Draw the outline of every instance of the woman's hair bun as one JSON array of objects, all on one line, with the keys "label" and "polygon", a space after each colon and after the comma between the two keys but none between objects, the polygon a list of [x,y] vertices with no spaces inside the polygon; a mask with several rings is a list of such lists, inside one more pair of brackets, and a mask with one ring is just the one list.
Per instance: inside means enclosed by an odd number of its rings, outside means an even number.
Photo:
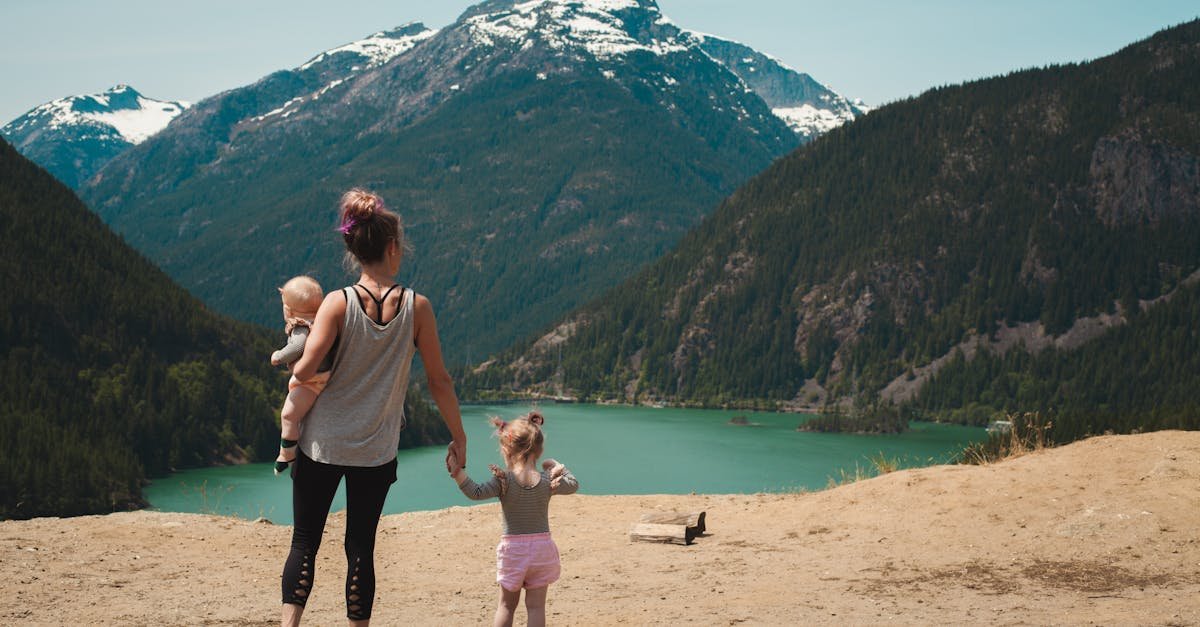
[{"label": "woman's hair bun", "polygon": [[357,224],[370,219],[378,212],[386,208],[379,196],[360,188],[354,188],[345,193],[341,199],[342,217],[344,222],[352,218]]}]

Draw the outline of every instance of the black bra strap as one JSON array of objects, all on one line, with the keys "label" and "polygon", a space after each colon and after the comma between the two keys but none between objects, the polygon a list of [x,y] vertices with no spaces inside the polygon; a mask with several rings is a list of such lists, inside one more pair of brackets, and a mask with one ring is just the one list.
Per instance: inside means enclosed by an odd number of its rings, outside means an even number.
[{"label": "black bra strap", "polygon": [[371,291],[360,283],[356,283],[355,287],[361,287],[364,292],[369,296],[376,305],[377,311],[376,323],[380,325],[384,325],[382,311],[383,304],[394,289],[400,287],[399,284],[394,284],[383,294],[381,298],[376,298]]}]

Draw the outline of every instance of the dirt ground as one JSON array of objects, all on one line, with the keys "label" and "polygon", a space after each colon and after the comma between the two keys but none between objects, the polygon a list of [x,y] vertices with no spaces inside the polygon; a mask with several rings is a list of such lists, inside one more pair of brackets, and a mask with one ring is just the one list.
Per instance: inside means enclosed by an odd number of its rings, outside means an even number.
[{"label": "dirt ground", "polygon": [[[551,624],[590,625],[627,624],[929,624],[1200,625],[1200,432],[1163,432],[1128,436],[1105,436],[983,467],[944,466],[902,471],[820,492],[777,495],[587,496],[587,477],[580,477],[582,493],[552,501],[552,528],[563,558],[563,578],[549,589],[548,619]],[[290,536],[290,527],[230,518],[150,512],[0,523],[0,624],[269,625],[279,621],[279,574]],[[496,599],[493,548],[499,534],[499,505],[493,504],[386,516],[381,523],[377,551],[378,586],[375,625],[466,625],[490,623]],[[343,517],[333,516],[318,560],[315,587],[305,618],[309,625],[343,624]],[[705,510],[708,532],[689,546],[632,543],[628,531],[643,513],[656,510]]]}]

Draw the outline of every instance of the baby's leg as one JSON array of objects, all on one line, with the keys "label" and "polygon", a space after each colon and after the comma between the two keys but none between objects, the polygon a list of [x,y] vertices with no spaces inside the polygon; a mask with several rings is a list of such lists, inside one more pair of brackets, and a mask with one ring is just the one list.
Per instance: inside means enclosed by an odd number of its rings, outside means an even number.
[{"label": "baby's leg", "polygon": [[527,625],[530,627],[542,627],[546,624],[545,619],[545,607],[548,590],[548,586],[544,586],[539,588],[531,588],[526,590],[525,599],[525,604],[527,612]]},{"label": "baby's leg", "polygon": [[520,600],[521,589],[514,591],[509,591],[500,585],[500,596],[493,623],[494,627],[511,627],[513,624],[514,615]]},{"label": "baby's leg", "polygon": [[[299,439],[300,431],[300,422],[314,404],[318,394],[305,386],[298,386],[291,390],[287,396],[281,414],[281,439],[294,441]],[[277,461],[292,461],[295,457],[295,446],[286,448],[281,447],[280,453]]]},{"label": "baby's leg", "polygon": [[298,386],[289,391],[281,412],[282,437],[291,440],[298,439],[300,431],[300,423],[315,402],[318,394],[306,386]]}]

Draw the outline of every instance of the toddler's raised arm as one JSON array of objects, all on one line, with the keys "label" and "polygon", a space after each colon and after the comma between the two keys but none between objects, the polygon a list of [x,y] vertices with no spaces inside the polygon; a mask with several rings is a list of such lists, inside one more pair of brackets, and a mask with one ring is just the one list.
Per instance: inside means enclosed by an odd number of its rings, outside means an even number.
[{"label": "toddler's raised arm", "polygon": [[552,478],[550,483],[552,495],[566,495],[576,493],[580,487],[578,481],[564,465],[556,462],[551,473]]}]

